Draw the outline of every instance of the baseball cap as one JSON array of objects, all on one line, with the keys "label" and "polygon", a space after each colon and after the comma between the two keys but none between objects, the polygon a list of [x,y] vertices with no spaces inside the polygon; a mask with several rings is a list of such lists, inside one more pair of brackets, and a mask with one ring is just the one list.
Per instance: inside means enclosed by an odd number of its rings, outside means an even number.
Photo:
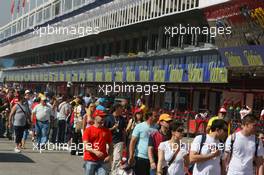
[{"label": "baseball cap", "polygon": [[26,94],[30,93],[30,90],[26,90],[25,93]]},{"label": "baseball cap", "polygon": [[93,112],[93,117],[100,116],[101,117],[105,117],[106,115],[107,114],[100,110],[95,110],[94,114]]},{"label": "baseball cap", "polygon": [[172,119],[170,115],[168,114],[164,113],[160,115],[159,120],[160,121],[171,121]]},{"label": "baseball cap", "polygon": [[46,96],[42,96],[39,98],[43,101],[47,100]]},{"label": "baseball cap", "polygon": [[142,109],[138,108],[136,110],[135,108],[134,114],[141,113],[143,112]]},{"label": "baseball cap", "polygon": [[227,112],[225,108],[221,107],[223,108],[220,108],[219,113],[226,113]]}]

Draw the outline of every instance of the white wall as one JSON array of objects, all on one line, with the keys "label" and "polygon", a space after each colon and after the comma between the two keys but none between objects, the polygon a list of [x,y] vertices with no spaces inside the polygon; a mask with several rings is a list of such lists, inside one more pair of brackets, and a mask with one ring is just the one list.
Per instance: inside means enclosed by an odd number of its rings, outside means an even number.
[{"label": "white wall", "polygon": [[199,5],[200,8],[202,8],[214,5],[223,3],[228,1],[232,1],[230,0],[200,0]]}]

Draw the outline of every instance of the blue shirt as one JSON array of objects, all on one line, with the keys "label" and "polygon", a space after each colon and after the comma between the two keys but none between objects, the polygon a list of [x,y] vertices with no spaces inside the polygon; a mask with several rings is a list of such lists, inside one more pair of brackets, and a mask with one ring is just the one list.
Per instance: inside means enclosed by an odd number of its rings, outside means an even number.
[{"label": "blue shirt", "polygon": [[132,136],[136,137],[137,138],[137,142],[135,152],[135,156],[141,158],[148,159],[148,146],[149,138],[152,132],[158,131],[154,128],[155,127],[148,124],[146,123],[148,122],[143,122],[141,123],[136,125],[136,126],[133,131]]},{"label": "blue shirt", "polygon": [[100,105],[99,104],[96,108],[96,110],[98,110],[105,111],[106,109],[104,106]]}]

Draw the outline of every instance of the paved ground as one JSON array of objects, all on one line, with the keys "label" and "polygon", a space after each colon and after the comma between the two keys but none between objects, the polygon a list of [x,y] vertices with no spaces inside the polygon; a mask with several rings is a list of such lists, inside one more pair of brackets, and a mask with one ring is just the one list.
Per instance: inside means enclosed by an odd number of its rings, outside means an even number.
[{"label": "paved ground", "polygon": [[14,153],[14,145],[13,141],[9,141],[1,138],[0,141],[0,175],[83,175],[84,173],[82,166],[83,162],[82,158],[78,156],[72,156],[66,151],[44,151],[40,154],[38,150],[33,150],[34,147],[31,141],[27,143],[27,149],[23,150],[22,153]]}]

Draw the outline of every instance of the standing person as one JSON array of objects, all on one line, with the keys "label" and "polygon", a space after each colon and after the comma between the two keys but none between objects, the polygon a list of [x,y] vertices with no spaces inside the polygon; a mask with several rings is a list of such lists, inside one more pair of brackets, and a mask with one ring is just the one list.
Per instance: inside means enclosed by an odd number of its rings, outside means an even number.
[{"label": "standing person", "polygon": [[[84,159],[85,163],[84,165],[85,171],[85,175],[92,175],[96,174],[101,175],[108,175],[110,171],[110,165],[109,163],[111,159],[113,149],[112,142],[112,136],[111,131],[103,126],[104,122],[105,113],[97,109],[93,115],[94,119],[94,125],[93,125],[89,127],[85,130],[83,135],[84,153]],[[107,144],[108,146],[108,151],[107,148]]]},{"label": "standing person", "polygon": [[169,129],[170,123],[172,120],[171,116],[168,114],[165,113],[160,115],[158,123],[159,123],[160,127],[161,128],[157,131],[152,133],[149,138],[148,149],[148,155],[150,162],[151,169],[150,171],[150,175],[155,175],[156,173],[157,166],[158,160],[158,150],[160,143],[166,141],[170,139],[170,133]]},{"label": "standing person", "polygon": [[[72,143],[76,144],[77,145],[82,142],[82,135],[81,131],[82,127],[82,123],[83,119],[81,114],[83,101],[82,100],[80,97],[78,97],[75,99],[76,105],[74,106],[73,113],[74,117],[73,121],[74,120],[72,133],[73,133]],[[76,155],[76,153],[81,155],[82,153],[82,148],[78,147],[77,146],[78,150],[71,150],[71,155]]]},{"label": "standing person", "polygon": [[256,171],[256,172],[260,171],[260,168],[263,163],[263,158],[264,154],[263,143],[257,138],[255,134],[256,132],[256,121],[257,121],[256,117],[250,114],[247,114],[242,120],[242,130],[229,136],[226,142],[225,151],[225,159],[227,170],[227,175],[249,175],[253,174],[254,170],[253,164],[254,165],[255,163]]},{"label": "standing person", "polygon": [[57,117],[58,111],[58,102],[54,95],[51,99],[50,104],[49,104],[51,108],[51,117],[50,126],[49,135],[49,139],[54,145],[56,142],[56,140],[58,128],[58,121]]},{"label": "standing person", "polygon": [[121,104],[115,104],[113,107],[112,111],[112,115],[108,115],[105,119],[105,120],[104,126],[109,129],[112,133],[113,143],[113,160],[111,170],[113,172],[117,169],[119,164],[120,164],[122,157],[123,149],[125,141],[125,136],[126,136],[125,132],[126,124],[125,118],[122,116],[123,108]]},{"label": "standing person", "polygon": [[185,173],[184,168],[188,167],[189,163],[189,156],[187,148],[182,147],[181,142],[182,137],[183,139],[183,135],[184,129],[182,124],[176,121],[173,121],[170,126],[169,131],[171,132],[171,136],[170,140],[163,142],[160,143],[158,150],[158,160],[157,171],[157,175],[162,175],[166,173],[168,174],[166,175],[184,175]]},{"label": "standing person", "polygon": [[129,147],[129,158],[128,163],[131,167],[135,162],[135,174],[138,175],[149,175],[150,171],[150,164],[148,156],[148,144],[149,138],[151,133],[157,131],[153,126],[155,119],[152,113],[146,113],[145,117],[146,121],[141,123],[137,125],[136,126],[133,131],[132,136]]},{"label": "standing person", "polygon": [[12,108],[9,118],[9,128],[12,128],[12,122],[13,120],[13,124],[15,133],[15,140],[16,146],[14,150],[17,153],[21,152],[21,143],[24,131],[27,124],[27,123],[30,124],[30,110],[27,101],[24,99],[23,94],[25,93],[21,92],[17,92],[16,99],[17,97],[17,101],[16,103]]},{"label": "standing person", "polygon": [[70,101],[70,99],[65,96],[63,96],[62,101],[58,107],[58,113],[57,117],[58,121],[58,126],[57,139],[57,143],[65,143],[65,139],[66,123],[66,119],[70,116],[71,112],[71,107],[69,103]]},{"label": "standing person", "polygon": [[86,113],[83,118],[83,131],[86,131],[84,130],[94,124],[94,120],[92,116],[93,116],[93,114],[95,111],[96,107],[95,103],[90,103],[88,109],[86,109]]},{"label": "standing person", "polygon": [[40,104],[39,104],[33,109],[32,114],[32,119],[35,114],[36,116],[36,130],[38,145],[39,148],[45,145],[48,140],[48,135],[50,120],[51,113],[51,109],[47,104],[47,100],[45,96],[42,96],[41,99]]},{"label": "standing person", "polygon": [[[132,132],[136,125],[143,122],[144,121],[143,118],[143,113],[141,109],[136,109],[133,116],[129,121],[126,129],[126,133],[128,133],[128,135],[132,134]],[[131,139],[131,136],[129,136],[129,139]]]},{"label": "standing person", "polygon": [[218,120],[214,120],[211,126],[211,130],[210,134],[196,136],[193,141],[191,145],[190,156],[190,161],[191,163],[195,163],[193,170],[193,175],[220,175],[225,173],[224,169],[221,165],[221,152],[224,148],[224,144],[220,143],[220,140],[224,138],[226,135],[228,130],[227,127],[227,123],[222,119],[216,119]]},{"label": "standing person", "polygon": [[[32,115],[31,119],[32,123],[32,142],[36,141],[35,140],[36,132],[36,115],[34,115],[36,114]],[[31,112],[40,102],[40,98],[38,97],[36,97],[33,102],[31,109]]]},{"label": "standing person", "polygon": [[7,108],[8,110],[6,112],[6,126],[7,130],[6,133],[6,137],[10,140],[12,140],[12,135],[13,131],[12,128],[7,127],[9,126],[9,122],[7,121],[9,121],[8,117],[10,113],[12,108],[11,103],[11,102],[14,98],[14,89],[9,89],[8,88],[6,97],[6,101],[8,104]]},{"label": "standing person", "polygon": [[[26,90],[25,93],[25,97],[24,97],[26,102],[27,102],[31,113],[31,109],[33,102],[31,98],[31,95],[29,90]],[[24,149],[25,149],[26,141],[28,137],[29,133],[29,129],[25,129],[23,135],[23,137],[21,143],[21,148]]]}]

